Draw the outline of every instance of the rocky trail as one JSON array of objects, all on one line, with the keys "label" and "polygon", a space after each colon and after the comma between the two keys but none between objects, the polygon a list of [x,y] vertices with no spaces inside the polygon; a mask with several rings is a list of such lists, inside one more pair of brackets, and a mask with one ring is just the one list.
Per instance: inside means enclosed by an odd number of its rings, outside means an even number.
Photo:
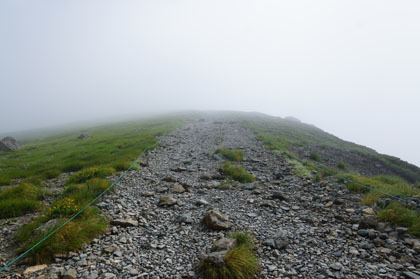
[{"label": "rocky trail", "polygon": [[[377,222],[370,209],[359,205],[360,197],[332,180],[319,183],[297,177],[293,173],[293,166],[288,164],[284,158],[265,149],[255,138],[252,132],[241,127],[237,123],[211,119],[188,122],[181,128],[160,137],[160,147],[143,156],[141,169],[130,171],[116,187],[114,192],[104,197],[98,205],[106,215],[110,216],[112,226],[109,232],[84,247],[83,251],[57,258],[56,262],[39,271],[25,277],[34,278],[198,278],[196,268],[200,260],[200,255],[209,251],[215,241],[233,231],[248,231],[256,240],[261,268],[260,278],[420,278],[416,273],[420,265],[419,246],[417,240],[404,236],[404,229],[393,229]],[[256,182],[238,185],[229,189],[222,190],[223,177],[218,170],[225,163],[222,157],[213,154],[218,147],[243,149],[246,158],[240,164],[256,177]],[[229,230],[215,231],[209,229],[203,221],[204,214],[211,208],[216,208],[228,217],[233,227]],[[0,274],[0,278],[16,278],[12,272]]]}]

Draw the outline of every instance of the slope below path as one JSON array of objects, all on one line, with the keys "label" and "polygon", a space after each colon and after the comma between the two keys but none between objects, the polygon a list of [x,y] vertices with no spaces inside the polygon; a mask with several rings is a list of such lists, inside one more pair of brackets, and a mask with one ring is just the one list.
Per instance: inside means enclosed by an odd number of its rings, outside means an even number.
[{"label": "slope below path", "polygon": [[[161,145],[143,157],[143,166],[140,170],[130,171],[116,187],[115,192],[106,196],[98,205],[111,219],[130,219],[138,221],[139,225],[135,227],[112,226],[108,233],[86,245],[83,250],[49,266],[32,278],[56,278],[66,270],[75,270],[78,278],[196,278],[196,268],[200,258],[200,254],[209,250],[213,242],[229,232],[217,232],[209,230],[202,221],[205,212],[210,208],[217,208],[229,217],[234,225],[233,230],[250,232],[257,242],[261,268],[260,278],[400,278],[404,272],[415,270],[419,263],[419,256],[411,247],[408,241],[398,237],[394,230],[370,231],[364,238],[358,234],[358,223],[363,215],[358,205],[360,198],[344,189],[342,185],[332,182],[316,184],[293,175],[293,168],[283,158],[264,149],[263,145],[255,139],[251,131],[241,128],[237,123],[208,119],[186,123],[182,128],[159,138]],[[241,164],[258,179],[255,183],[239,185],[229,190],[216,189],[222,180],[217,169],[225,162],[212,154],[218,147],[225,147],[243,149],[246,158]],[[265,245],[277,232],[282,232],[289,244],[285,248],[277,249]],[[159,196],[170,194],[178,201],[176,205],[169,207],[158,207]],[[181,185],[189,191],[183,193],[172,193],[172,187]],[[181,223],[178,218],[186,214],[191,216],[191,224]],[[274,192],[280,192],[288,199],[282,201],[272,197]],[[201,199],[208,201],[208,205],[196,204]],[[154,196],[145,196],[145,192],[152,192]],[[253,192],[256,187],[261,194]]]}]

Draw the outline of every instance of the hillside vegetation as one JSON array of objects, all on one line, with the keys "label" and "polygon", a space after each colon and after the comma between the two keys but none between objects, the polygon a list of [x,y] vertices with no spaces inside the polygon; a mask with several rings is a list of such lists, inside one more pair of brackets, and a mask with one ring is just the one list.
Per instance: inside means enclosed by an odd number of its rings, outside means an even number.
[{"label": "hillside vegetation", "polygon": [[[305,178],[312,178],[318,183],[324,178],[333,175],[340,182],[345,184],[349,190],[362,193],[361,205],[377,207],[378,217],[383,221],[388,221],[395,225],[408,227],[411,234],[420,236],[420,216],[415,204],[420,204],[420,168],[394,157],[380,154],[369,148],[344,141],[313,126],[302,123],[294,119],[290,120],[258,115],[252,118],[246,117],[241,118],[242,125],[254,131],[258,139],[263,142],[268,149],[287,157],[289,161],[295,168],[295,174]],[[375,205],[379,199],[395,197],[393,202],[385,207],[380,208]],[[368,188],[360,185],[366,185]]]},{"label": "hillside vegetation", "polygon": [[[17,234],[16,239],[20,245],[21,252],[29,248],[91,202],[96,197],[109,187],[112,183],[107,178],[120,171],[126,170],[145,149],[151,149],[159,145],[156,137],[170,131],[181,124],[184,116],[129,122],[91,128],[52,135],[43,139],[28,141],[23,149],[8,153],[0,151],[0,186],[0,211],[0,219],[18,217],[30,212],[39,212],[38,217],[28,224],[24,225]],[[105,231],[107,227],[107,221],[95,206],[85,211],[46,241],[30,252],[31,260],[38,263],[52,260],[53,255],[79,249],[86,242]],[[64,181],[61,186],[50,188],[51,184],[46,181]],[[77,138],[82,132],[90,136],[82,139]]]},{"label": "hillside vegetation", "polygon": [[389,155],[380,154],[369,148],[342,140],[335,136],[325,132],[315,126],[302,123],[294,119],[285,119],[258,114],[256,114],[251,117],[242,117],[241,120],[244,126],[253,130],[256,134],[259,140],[263,141],[267,148],[285,152],[292,152],[301,159],[318,158],[314,161],[322,161],[323,164],[329,167],[334,168],[347,166],[355,172],[368,175],[375,175],[386,174],[399,176],[410,183],[420,182],[420,169],[416,166]]},{"label": "hillside vegetation", "polygon": [[[97,166],[109,167],[119,171],[126,169],[129,165],[142,151],[146,147],[150,148],[157,144],[155,137],[167,131],[175,125],[179,124],[179,119],[160,119],[162,120],[145,121],[141,121],[126,123],[122,123],[91,128],[80,131],[74,131],[56,135],[40,140],[33,140],[26,144],[24,148],[10,153],[0,151],[0,185],[8,185],[12,183],[13,179],[24,179],[33,181],[49,179],[59,176],[62,172],[74,172],[88,167]],[[82,133],[88,134],[91,138],[81,139],[77,137]]]}]

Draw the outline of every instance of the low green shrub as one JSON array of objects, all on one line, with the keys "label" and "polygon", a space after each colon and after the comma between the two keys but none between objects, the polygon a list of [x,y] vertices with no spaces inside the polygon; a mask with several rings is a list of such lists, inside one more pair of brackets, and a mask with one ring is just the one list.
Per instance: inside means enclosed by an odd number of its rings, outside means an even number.
[{"label": "low green shrub", "polygon": [[256,178],[249,173],[242,167],[236,166],[231,165],[228,161],[224,165],[223,170],[224,174],[232,179],[241,183],[247,183],[254,182]]},{"label": "low green shrub", "polygon": [[52,218],[63,217],[68,217],[72,216],[78,212],[81,208],[76,204],[74,199],[66,197],[66,198],[61,199],[56,201],[49,209],[49,213],[51,220]]},{"label": "low green shrub", "polygon": [[281,153],[289,159],[295,160],[297,159],[296,155],[292,152],[288,151],[284,151]]},{"label": "low green shrub", "polygon": [[11,183],[11,179],[7,177],[0,177],[0,186],[6,185],[10,185]]},{"label": "low green shrub", "polygon": [[344,170],[348,169],[347,168],[344,162],[340,161],[339,161],[337,165],[338,169]]},{"label": "low green shrub", "polygon": [[77,162],[70,162],[66,164],[61,168],[62,172],[73,172],[81,170],[83,168],[83,164],[81,162],[75,161]]},{"label": "low green shrub", "polygon": [[[56,254],[65,254],[70,251],[74,251],[80,249],[84,243],[89,243],[92,239],[105,232],[107,228],[107,221],[104,217],[100,215],[98,208],[92,207],[86,210],[74,220],[68,223],[49,238],[36,247],[30,252],[28,253],[31,262],[38,264],[51,262]],[[31,247],[41,239],[52,231],[65,221],[58,219],[57,225],[44,232],[36,229],[48,220],[45,215],[22,228],[16,238],[22,245],[20,252],[25,251]]]},{"label": "low green shrub", "polygon": [[295,175],[300,177],[303,178],[312,178],[312,176],[311,172],[308,168],[298,161],[296,160],[288,160],[288,162],[294,166],[294,171]]},{"label": "low green shrub", "polygon": [[42,177],[45,179],[52,179],[58,177],[61,173],[61,171],[57,169],[54,169],[50,170],[43,172]]},{"label": "low green shrub", "polygon": [[318,173],[317,173],[314,180],[315,180],[316,184],[317,183],[321,182],[322,178],[320,174]]},{"label": "low green shrub", "polygon": [[75,203],[80,207],[84,206],[104,191],[111,185],[111,181],[104,179],[97,178],[93,178],[83,184],[70,185],[63,191],[62,198],[69,198],[73,199]]},{"label": "low green shrub", "polygon": [[16,217],[24,215],[24,214],[32,212],[36,210],[40,207],[40,205],[39,201],[32,200],[18,199],[9,199],[5,200],[0,200],[0,219],[7,218]]},{"label": "low green shrub", "polygon": [[220,148],[215,151],[215,154],[220,154],[228,160],[236,162],[239,162],[243,161],[244,155],[243,151],[241,150],[236,149]]},{"label": "low green shrub", "polygon": [[232,182],[228,181],[224,181],[221,183],[216,188],[219,190],[230,190],[232,187]]},{"label": "low green shrub", "polygon": [[357,183],[368,186],[372,188],[380,191],[389,195],[404,197],[408,197],[418,195],[420,195],[420,190],[410,186],[403,180],[397,177],[388,176],[382,175],[380,176],[368,177],[357,175],[352,174],[345,177],[352,181],[346,184],[348,189],[355,192],[367,194],[362,198],[362,204],[367,205],[372,205],[380,198],[385,196],[381,194],[368,188],[357,185]]},{"label": "low green shrub", "polygon": [[25,182],[18,185],[1,191],[0,194],[0,200],[14,199],[25,200],[38,200],[42,199],[44,192],[41,188],[30,183]]},{"label": "low green shrub", "polygon": [[74,174],[70,176],[67,182],[67,183],[71,184],[72,183],[82,183],[87,181],[93,178],[104,178],[110,175],[116,171],[112,168],[108,167],[93,167],[89,168],[83,169]]},{"label": "low green shrub", "polygon": [[310,155],[310,158],[315,161],[320,162],[322,161],[320,160],[322,160],[320,155],[318,153],[314,152],[313,151]]},{"label": "low green shrub", "polygon": [[121,162],[117,162],[113,164],[112,163],[112,167],[117,171],[124,171],[128,169],[130,167],[131,163],[130,161],[119,161]]},{"label": "low green shrub", "polygon": [[413,235],[420,237],[420,215],[416,210],[410,209],[401,204],[396,202],[392,202],[387,208],[378,212],[378,216],[379,220],[387,222],[397,226],[401,226],[409,228],[408,234],[409,233]]}]

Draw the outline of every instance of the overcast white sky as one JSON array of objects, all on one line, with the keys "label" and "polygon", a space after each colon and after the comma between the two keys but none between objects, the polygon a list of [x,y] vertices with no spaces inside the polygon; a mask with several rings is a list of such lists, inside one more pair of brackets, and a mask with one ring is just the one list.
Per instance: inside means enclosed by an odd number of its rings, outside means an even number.
[{"label": "overcast white sky", "polygon": [[113,115],[186,109],[217,109],[257,111],[279,116],[293,115],[340,137],[420,165],[420,1],[355,0],[313,1],[225,1],[161,1],[157,0],[143,1],[43,1],[1,0],[0,5],[0,132],[26,129]]}]

